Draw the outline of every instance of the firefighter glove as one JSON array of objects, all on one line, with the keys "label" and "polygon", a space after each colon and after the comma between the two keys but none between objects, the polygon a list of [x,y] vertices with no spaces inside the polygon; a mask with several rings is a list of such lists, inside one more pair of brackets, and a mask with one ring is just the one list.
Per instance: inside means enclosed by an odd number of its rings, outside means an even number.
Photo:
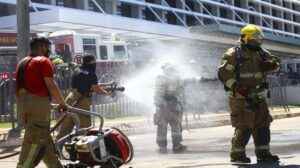
[{"label": "firefighter glove", "polygon": [[238,84],[234,89],[234,91],[245,97],[247,97],[247,96],[250,92],[250,88],[241,84]]},{"label": "firefighter glove", "polygon": [[277,62],[270,60],[266,60],[265,62],[264,60],[262,67],[263,71],[267,72],[268,71],[273,71],[274,70],[279,66]]},{"label": "firefighter glove", "polygon": [[57,111],[60,112],[66,112],[68,110],[69,106],[66,104],[59,104],[58,108],[57,106]]}]

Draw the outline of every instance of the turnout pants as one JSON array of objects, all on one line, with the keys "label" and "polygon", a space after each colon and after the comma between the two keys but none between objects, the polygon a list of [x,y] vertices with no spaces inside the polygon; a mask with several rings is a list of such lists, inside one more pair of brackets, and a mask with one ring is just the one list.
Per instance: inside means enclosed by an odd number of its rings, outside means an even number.
[{"label": "turnout pants", "polygon": [[43,97],[37,96],[28,92],[24,89],[21,89],[19,93],[18,103],[20,110],[21,115],[25,128],[25,133],[21,151],[17,168],[32,168],[38,165],[42,159],[47,168],[61,168],[63,167],[54,151],[54,147],[52,139],[50,135],[50,116],[51,110],[49,97]]},{"label": "turnout pants", "polygon": [[[56,137],[57,140],[63,137],[72,132],[73,129],[75,125],[75,123],[72,117],[68,116],[64,119],[64,120],[61,126],[58,134]],[[80,124],[80,128],[84,128],[92,126],[91,125],[91,116],[89,115],[85,115],[77,113],[75,113],[79,116]],[[72,90],[68,95],[66,99],[66,103],[71,106],[74,102],[76,102],[81,95],[76,89],[72,89]],[[90,110],[91,101],[89,97],[84,97],[74,106],[77,108],[79,108],[85,110]]]},{"label": "turnout pants", "polygon": [[182,112],[181,112],[179,107],[164,107],[166,108],[157,107],[156,114],[158,119],[157,124],[157,134],[156,141],[159,147],[166,147],[167,145],[167,136],[168,124],[170,124],[171,130],[171,134],[173,146],[175,146],[181,143],[182,141]]},{"label": "turnout pants", "polygon": [[246,108],[245,103],[245,99],[241,99],[232,97],[229,97],[229,102],[231,110],[231,123],[234,128],[235,126],[234,134],[232,140],[231,157],[233,158],[238,157],[242,155],[246,156],[245,152],[246,150],[245,148],[251,136],[252,136],[254,140],[256,155],[260,150],[269,151],[270,135],[270,123],[272,122],[272,118],[269,112],[267,104],[266,99],[259,99],[259,106],[257,110],[253,111]]}]

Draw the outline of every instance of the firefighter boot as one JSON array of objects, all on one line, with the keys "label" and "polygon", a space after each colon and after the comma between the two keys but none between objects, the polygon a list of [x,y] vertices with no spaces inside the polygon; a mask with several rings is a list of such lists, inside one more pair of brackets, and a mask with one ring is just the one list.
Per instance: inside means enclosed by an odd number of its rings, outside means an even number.
[{"label": "firefighter boot", "polygon": [[235,153],[231,153],[230,156],[231,157],[230,162],[241,163],[251,163],[251,159],[249,157],[248,158],[244,152],[237,152]]},{"label": "firefighter boot", "polygon": [[268,151],[270,150],[256,150],[255,153],[257,158],[257,162],[277,162],[279,161],[279,157],[277,155],[273,155]]},{"label": "firefighter boot", "polygon": [[172,150],[174,153],[179,153],[183,152],[187,150],[187,146],[183,145],[180,143],[179,144],[173,145]]}]

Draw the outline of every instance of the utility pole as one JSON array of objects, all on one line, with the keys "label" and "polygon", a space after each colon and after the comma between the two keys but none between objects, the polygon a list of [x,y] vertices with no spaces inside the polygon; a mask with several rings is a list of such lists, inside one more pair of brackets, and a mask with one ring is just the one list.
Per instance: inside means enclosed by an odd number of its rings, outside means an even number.
[{"label": "utility pole", "polygon": [[[20,60],[28,55],[29,51],[30,30],[29,7],[29,1],[31,0],[17,0],[17,8],[16,12],[17,26],[17,51],[19,60]],[[17,120],[18,124],[17,126],[17,130],[20,130],[22,127],[21,119],[19,111],[19,107],[17,105]],[[14,90],[13,83],[11,80],[10,85],[10,91],[11,95],[14,95]],[[15,129],[15,121],[14,116],[15,115],[11,115],[13,129]],[[14,102],[13,96],[10,96],[11,98],[10,102]],[[13,106],[11,106],[11,112],[13,113]]]},{"label": "utility pole", "polygon": [[19,60],[27,56],[29,52],[29,48],[30,32],[29,10],[29,0],[17,0],[17,38],[18,56]]}]

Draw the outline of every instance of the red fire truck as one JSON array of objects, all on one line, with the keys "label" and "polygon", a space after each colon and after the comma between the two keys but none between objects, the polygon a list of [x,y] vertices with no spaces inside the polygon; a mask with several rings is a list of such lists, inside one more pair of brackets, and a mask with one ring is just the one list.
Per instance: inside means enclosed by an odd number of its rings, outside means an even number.
[{"label": "red fire truck", "polygon": [[129,54],[127,49],[127,45],[126,41],[120,39],[115,36],[111,36],[111,38],[107,39],[103,38],[101,35],[95,34],[79,34],[73,31],[61,31],[50,34],[48,38],[54,43],[55,47],[53,47],[57,54],[60,55],[65,62],[70,62],[72,61],[78,64],[82,64],[82,56],[87,53],[94,55],[97,59],[97,64],[96,73],[98,76],[100,82],[107,82],[111,80],[115,80],[120,82],[124,81],[129,72],[131,65],[129,61]]}]

